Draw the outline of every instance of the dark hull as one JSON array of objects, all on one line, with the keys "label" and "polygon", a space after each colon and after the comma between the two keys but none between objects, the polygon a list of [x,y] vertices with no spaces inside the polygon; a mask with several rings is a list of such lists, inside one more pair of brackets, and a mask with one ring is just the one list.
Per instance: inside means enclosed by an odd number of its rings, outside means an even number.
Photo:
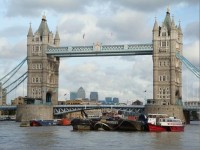
[{"label": "dark hull", "polygon": [[116,124],[114,122],[113,124],[109,122],[102,122],[100,121],[95,124],[95,129],[98,130],[100,128],[101,129],[115,131],[145,131],[145,123],[144,125],[141,121],[137,121],[127,120],[122,119],[118,120]]},{"label": "dark hull", "polygon": [[73,125],[73,130],[94,130],[94,124],[100,119],[95,120],[97,119],[73,119],[71,122],[72,127]]},{"label": "dark hull", "polygon": [[145,124],[141,121],[137,121],[121,119],[117,120],[98,120],[86,119],[88,120],[80,119],[75,119],[71,121],[71,125],[73,126],[73,130],[97,130],[114,131],[145,131],[146,129]]}]

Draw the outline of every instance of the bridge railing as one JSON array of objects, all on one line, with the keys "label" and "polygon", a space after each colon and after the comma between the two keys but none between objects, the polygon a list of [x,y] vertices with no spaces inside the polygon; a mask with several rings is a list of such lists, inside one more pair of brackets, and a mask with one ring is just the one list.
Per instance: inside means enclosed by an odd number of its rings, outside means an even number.
[{"label": "bridge railing", "polygon": [[47,49],[47,50],[46,54],[55,56],[60,57],[78,57],[99,56],[114,56],[133,55],[152,55],[153,51],[153,45],[151,44],[134,44],[116,45],[109,45],[95,44],[92,46],[76,46],[58,47],[53,47],[49,46]]},{"label": "bridge railing", "polygon": [[192,106],[184,105],[183,108],[185,110],[196,110],[200,111],[200,106]]},{"label": "bridge railing", "polygon": [[83,110],[101,109],[115,109],[127,111],[131,111],[136,113],[141,112],[144,110],[144,105],[55,105],[53,109],[54,109],[53,112],[54,110],[54,115],[59,115],[67,113],[76,112]]},{"label": "bridge railing", "polygon": [[55,105],[52,107],[57,108],[66,108],[64,107],[73,108],[144,108],[144,105]]}]

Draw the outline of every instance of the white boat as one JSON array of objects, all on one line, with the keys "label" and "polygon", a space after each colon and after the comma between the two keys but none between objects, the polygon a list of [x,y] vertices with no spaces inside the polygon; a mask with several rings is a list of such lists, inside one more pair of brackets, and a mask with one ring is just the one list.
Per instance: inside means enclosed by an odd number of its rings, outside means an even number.
[{"label": "white boat", "polygon": [[155,132],[169,131],[174,132],[179,132],[184,131],[184,126],[181,120],[174,117],[169,117],[165,114],[149,114],[148,117],[148,123],[147,121],[148,130],[152,132],[154,131]]}]

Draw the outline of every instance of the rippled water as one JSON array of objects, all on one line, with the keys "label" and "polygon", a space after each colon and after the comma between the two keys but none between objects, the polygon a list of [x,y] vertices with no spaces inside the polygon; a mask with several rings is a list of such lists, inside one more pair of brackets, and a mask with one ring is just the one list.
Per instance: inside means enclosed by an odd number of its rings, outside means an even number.
[{"label": "rippled water", "polygon": [[72,126],[62,126],[40,127],[19,127],[19,123],[15,122],[10,122],[2,121],[0,124],[0,150],[35,150],[98,150],[155,150],[153,149],[160,150],[200,150],[200,122],[192,122],[194,124],[186,125],[185,132],[164,132],[160,133],[140,132],[126,132],[94,131],[72,131]]}]

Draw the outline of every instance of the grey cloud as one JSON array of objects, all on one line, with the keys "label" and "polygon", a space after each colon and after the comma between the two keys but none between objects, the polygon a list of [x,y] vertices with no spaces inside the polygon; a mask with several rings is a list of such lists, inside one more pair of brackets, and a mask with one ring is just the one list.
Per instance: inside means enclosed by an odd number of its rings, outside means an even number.
[{"label": "grey cloud", "polygon": [[141,12],[146,12],[148,13],[159,9],[163,7],[166,8],[169,4],[169,6],[178,5],[184,4],[188,6],[189,5],[199,5],[199,0],[175,0],[177,1],[167,0],[163,1],[161,0],[110,0],[108,1],[106,0],[102,0],[100,1],[106,3],[110,4],[111,9],[114,11],[121,8],[124,9],[133,9]]},{"label": "grey cloud", "polygon": [[7,43],[7,45],[2,45],[0,48],[0,55],[1,61],[4,60],[8,61],[13,60],[11,61],[16,61],[16,58],[20,59],[18,60],[22,59],[21,60],[25,58],[26,56],[26,43],[24,43],[24,40],[23,42],[19,42],[19,43],[15,45],[11,45],[10,43]]},{"label": "grey cloud", "polygon": [[80,33],[82,30],[84,26],[84,23],[77,18],[73,18],[75,19],[67,19],[67,20],[63,22],[61,26],[59,26],[59,29],[62,30],[63,33],[72,34]]},{"label": "grey cloud", "polygon": [[199,40],[199,32],[200,34],[199,25],[199,21],[195,21],[197,22],[192,22],[188,24],[187,25],[184,31],[185,36],[184,34],[184,36],[188,38],[186,39],[188,39],[192,40],[190,41]]},{"label": "grey cloud", "polygon": [[43,11],[46,11],[44,9],[48,10],[52,10],[56,13],[54,14],[60,13],[64,13],[69,12],[67,13],[73,12],[77,12],[81,13],[86,11],[87,9],[90,12],[94,5],[98,5],[99,7],[102,5],[109,5],[112,12],[114,12],[118,9],[122,8],[135,9],[135,10],[149,12],[154,11],[161,8],[161,7],[165,7],[168,5],[175,5],[179,4],[184,3],[188,5],[198,5],[200,1],[196,0],[189,0],[191,1],[185,0],[178,0],[174,1],[168,0],[163,1],[159,0],[150,0],[152,1],[146,0],[117,0],[119,1],[113,0],[108,0],[110,1],[104,0],[99,1],[97,0],[92,1],[90,0],[70,0],[72,1],[66,0],[37,0],[31,1],[22,0],[24,1],[16,0],[8,0],[6,4],[8,7],[6,15],[10,17],[13,16],[36,16],[40,15]]},{"label": "grey cloud", "polygon": [[193,64],[194,66],[199,67],[200,65],[200,58],[199,60],[200,56],[199,45],[199,40],[197,41],[195,41],[191,43],[187,44],[183,47],[183,56]]},{"label": "grey cloud", "polygon": [[[104,59],[104,63],[102,65],[100,62],[90,65],[93,61],[88,60],[86,63],[86,59],[81,60],[78,64],[75,65],[71,63],[81,58],[74,58],[71,60],[63,62],[61,60],[61,66],[60,71],[61,77],[60,81],[63,83],[61,88],[67,89],[73,92],[73,89],[77,89],[81,86],[83,86],[88,94],[92,90],[98,91],[101,98],[108,96],[112,96],[121,97],[120,100],[124,100],[124,95],[122,96],[123,93],[127,93],[126,96],[130,98],[130,95],[132,98],[137,97],[143,97],[143,90],[146,89],[151,90],[152,83],[152,67],[148,66],[149,69],[144,68],[140,68],[142,63],[148,64],[148,60],[145,62],[142,60],[136,64],[129,61],[123,60],[118,57],[108,57],[105,60],[104,57],[98,59]],[[90,66],[91,69],[82,70],[82,68],[87,68]],[[144,86],[148,84],[150,86]],[[140,75],[143,74],[143,76]]]},{"label": "grey cloud", "polygon": [[9,0],[8,3],[5,4],[8,5],[7,13],[6,15],[10,17],[15,16],[37,16],[43,12],[47,10],[52,10],[56,12],[54,13],[74,12],[77,11],[81,12],[84,10],[85,4],[90,4],[91,1],[87,0],[82,1],[78,0],[69,1],[67,0],[41,0],[28,1],[24,0],[23,1]]},{"label": "grey cloud", "polygon": [[24,26],[20,26],[14,25],[16,26],[12,26],[5,28],[4,29],[0,31],[0,35],[6,37],[12,38],[13,37],[25,35],[27,34],[27,31],[23,29],[25,29],[28,28]]},{"label": "grey cloud", "polygon": [[107,29],[108,31],[112,32],[113,36],[119,41],[131,41],[133,44],[134,42],[136,43],[139,41],[147,42],[148,40],[150,44],[151,42],[151,33],[152,27],[149,27],[148,23],[147,25],[147,17],[143,14],[138,13],[130,11],[125,11],[125,13],[120,14],[117,14],[111,18],[112,17],[105,17],[98,20],[97,25],[98,26],[103,29]]}]

